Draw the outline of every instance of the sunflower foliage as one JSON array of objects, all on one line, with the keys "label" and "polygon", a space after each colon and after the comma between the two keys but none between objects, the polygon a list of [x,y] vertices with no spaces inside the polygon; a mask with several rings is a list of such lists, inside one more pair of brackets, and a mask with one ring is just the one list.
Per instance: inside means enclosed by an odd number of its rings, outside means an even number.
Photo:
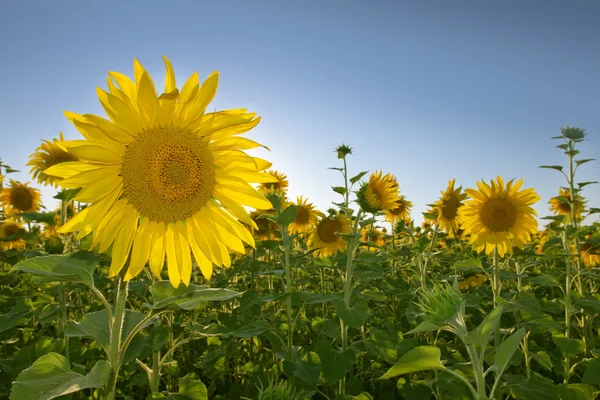
[{"label": "sunflower foliage", "polygon": [[[252,140],[252,130],[261,119],[244,108],[210,112],[209,106],[218,89],[219,73],[213,72],[202,82],[197,73],[178,85],[172,63],[165,57],[165,85],[159,89],[141,64],[135,60],[133,77],[111,71],[106,90],[97,91],[106,116],[65,112],[81,139],[46,138],[26,161],[35,184],[13,180],[15,169],[0,163],[0,398],[18,399],[245,399],[523,399],[527,400],[596,399],[600,390],[600,225],[593,199],[585,196],[593,180],[581,181],[579,171],[594,161],[580,155],[581,142],[589,137],[582,128],[565,127],[556,139],[566,159],[565,165],[544,165],[566,178],[547,204],[549,215],[536,216],[534,207],[541,200],[533,182],[497,177],[476,182],[458,182],[448,176],[448,184],[420,215],[402,187],[403,176],[376,169],[354,172],[352,156],[361,150],[344,144],[334,149],[331,183],[335,203],[320,211],[309,194],[291,198],[294,182],[268,161],[246,152],[263,146]],[[36,184],[55,187],[58,208],[43,203]]]}]

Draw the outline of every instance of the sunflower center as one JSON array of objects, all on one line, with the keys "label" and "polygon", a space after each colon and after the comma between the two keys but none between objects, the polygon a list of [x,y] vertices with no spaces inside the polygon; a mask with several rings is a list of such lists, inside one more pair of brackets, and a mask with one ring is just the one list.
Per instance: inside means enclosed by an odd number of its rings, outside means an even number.
[{"label": "sunflower center", "polygon": [[326,219],[319,225],[318,229],[318,233],[320,240],[326,243],[331,243],[335,242],[339,237],[334,234],[337,232],[341,232],[343,227],[341,223],[336,219]]},{"label": "sunflower center", "polygon": [[7,237],[12,235],[16,234],[19,229],[18,225],[14,224],[10,224],[6,226],[5,227],[4,229]]},{"label": "sunflower center", "polygon": [[444,200],[442,208],[442,216],[448,220],[452,220],[456,217],[458,209],[460,205],[460,202],[457,196],[451,194],[448,199]]},{"label": "sunflower center", "polygon": [[484,225],[492,231],[503,232],[513,227],[516,221],[517,212],[515,207],[509,199],[492,199],[485,203],[481,211],[481,217]]},{"label": "sunflower center", "polygon": [[307,224],[309,221],[309,212],[307,208],[302,206],[297,206],[296,211],[296,216],[295,223],[298,224]]},{"label": "sunflower center", "polygon": [[33,205],[33,196],[27,188],[21,187],[13,188],[10,193],[10,202],[12,206],[16,209],[23,211],[31,209]]},{"label": "sunflower center", "polygon": [[125,197],[143,217],[159,222],[173,222],[186,220],[205,206],[212,197],[216,182],[214,161],[208,143],[197,137],[190,131],[184,128],[169,126],[167,127],[156,127],[142,131],[133,142],[128,145],[122,160],[121,173],[123,180]]}]

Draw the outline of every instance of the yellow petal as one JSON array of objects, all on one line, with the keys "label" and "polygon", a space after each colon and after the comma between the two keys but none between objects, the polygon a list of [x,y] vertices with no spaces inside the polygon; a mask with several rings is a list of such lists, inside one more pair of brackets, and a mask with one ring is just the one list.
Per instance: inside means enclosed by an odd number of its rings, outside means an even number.
[{"label": "yellow petal", "polygon": [[178,238],[175,234],[173,227],[173,224],[166,224],[165,240],[165,244],[167,263],[169,279],[173,287],[176,288],[178,287],[181,281],[181,277],[178,266],[179,262],[177,255],[179,248],[179,243]]},{"label": "yellow petal", "polygon": [[165,87],[164,92],[167,93],[171,92],[177,89],[176,84],[176,80],[173,67],[172,66],[170,61],[167,57],[163,55],[163,57],[165,64],[166,70],[165,83]]},{"label": "yellow petal", "polygon": [[152,232],[150,230],[150,221],[146,218],[142,218],[133,243],[129,268],[125,277],[125,280],[129,280],[139,274],[148,260],[150,251],[150,247],[152,239]]},{"label": "yellow petal", "polygon": [[165,224],[161,222],[160,223],[152,221],[150,229],[154,231],[153,242],[150,253],[150,268],[153,274],[159,279],[161,279],[161,271],[164,265],[165,255]]},{"label": "yellow petal", "polygon": [[114,277],[122,268],[128,258],[138,224],[139,215],[132,205],[130,206],[133,212],[130,212],[118,234],[113,245],[112,252],[112,261],[109,270],[109,277]]}]

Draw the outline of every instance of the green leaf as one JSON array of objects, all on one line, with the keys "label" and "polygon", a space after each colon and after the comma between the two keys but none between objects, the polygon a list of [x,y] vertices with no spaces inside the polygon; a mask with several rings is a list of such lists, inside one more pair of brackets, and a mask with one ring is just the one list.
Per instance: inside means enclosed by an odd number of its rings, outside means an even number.
[{"label": "green leaf", "polygon": [[333,339],[339,338],[340,333],[340,322],[339,318],[335,318],[324,320],[320,317],[316,317],[311,321],[311,326],[315,331],[323,334]]},{"label": "green leaf", "polygon": [[345,187],[341,187],[337,186],[339,187],[332,187],[333,191],[339,194],[344,195],[347,193],[347,189]]},{"label": "green leaf", "polygon": [[235,337],[244,338],[249,338],[257,336],[265,332],[270,328],[267,321],[262,320],[260,321],[256,321],[235,330],[230,333]]},{"label": "green leaf", "polygon": [[188,378],[185,377],[179,380],[179,392],[176,394],[171,394],[166,398],[169,400],[208,400],[208,396],[207,389],[205,385],[202,381],[198,379]]},{"label": "green leaf", "polygon": [[595,400],[597,392],[595,387],[584,384],[570,384],[566,385],[564,384],[559,386],[559,395],[562,400]]},{"label": "green leaf", "polygon": [[348,349],[344,352],[333,349],[330,342],[326,340],[321,340],[316,345],[315,350],[318,355],[321,362],[322,369],[322,373],[326,380],[331,384],[335,383],[344,377],[347,373],[351,371],[356,359],[356,355],[352,350]]},{"label": "green leaf", "polygon": [[578,355],[584,352],[585,347],[583,341],[579,339],[567,338],[562,334],[557,334],[552,336],[553,342],[560,348],[561,352],[564,357],[573,357]]},{"label": "green leaf", "polygon": [[595,358],[597,359],[593,359],[587,364],[585,372],[583,376],[582,382],[585,384],[600,386],[600,358]]},{"label": "green leaf", "polygon": [[338,301],[335,305],[338,317],[348,326],[359,330],[366,321],[368,319],[369,313],[368,303],[364,301],[360,301],[356,302],[354,306],[349,308],[345,305],[344,301]]},{"label": "green leaf", "polygon": [[583,159],[581,160],[575,160],[575,162],[577,166],[578,167],[583,164],[588,162],[595,161],[595,159]]},{"label": "green leaf", "polygon": [[584,187],[591,184],[596,184],[599,182],[597,181],[587,181],[589,182],[585,182],[577,183],[579,189],[583,188]]},{"label": "green leaf", "polygon": [[359,181],[362,177],[368,173],[368,171],[363,171],[361,172],[355,176],[351,178],[350,177],[350,181],[353,185],[354,184]]},{"label": "green leaf", "polygon": [[404,334],[406,335],[437,330],[441,329],[441,326],[440,326],[429,320],[426,320],[422,322],[415,328]]},{"label": "green leaf", "polygon": [[33,307],[31,299],[25,298],[20,298],[17,302],[17,304],[11,308],[8,312],[0,317],[0,333],[8,330],[13,328],[17,326],[25,325],[28,323],[29,319],[33,312]]},{"label": "green leaf", "polygon": [[528,283],[532,285],[541,286],[560,286],[560,284],[554,276],[546,274],[542,274],[534,277],[528,277],[524,280]]},{"label": "green leaf", "polygon": [[441,352],[439,348],[434,346],[418,346],[408,352],[392,367],[379,379],[386,379],[409,373],[439,369],[445,369],[441,362]]},{"label": "green leaf", "polygon": [[55,255],[31,258],[20,262],[13,267],[10,272],[19,271],[28,273],[36,278],[41,282],[55,282],[62,281],[82,283],[90,287],[94,287],[94,282],[93,273],[98,263],[101,259],[101,256],[87,252],[81,251],[64,256],[60,255]]},{"label": "green leaf", "polygon": [[457,271],[466,271],[481,270],[483,269],[481,261],[479,258],[469,258],[469,259],[456,262],[454,265],[454,269]]},{"label": "green leaf", "polygon": [[557,386],[553,384],[550,380],[543,377],[533,372],[529,381],[524,381],[509,386],[511,395],[516,399],[531,400],[559,400]]},{"label": "green leaf", "polygon": [[76,188],[78,189],[64,189],[62,190],[52,198],[60,200],[67,202],[68,202],[74,199],[81,190],[81,188]]},{"label": "green leaf", "polygon": [[43,213],[29,212],[31,213],[21,213],[17,215],[21,216],[25,221],[40,223],[45,223],[51,226],[54,226],[54,219],[57,213],[53,212]]},{"label": "green leaf", "polygon": [[[80,323],[69,321],[64,332],[65,336],[70,337],[86,337],[97,341],[108,354],[110,343],[110,329],[108,321],[107,312],[103,310],[84,315]],[[145,318],[144,314],[126,309],[125,314],[122,332],[122,337],[125,338],[131,333],[137,324]]]},{"label": "green leaf", "polygon": [[153,284],[150,289],[152,295],[153,303],[150,307],[153,309],[164,309],[162,308],[191,310],[197,307],[199,304],[211,301],[223,301],[233,299],[243,293],[221,288],[212,288],[191,284],[187,287],[183,285],[179,286],[176,290],[169,281],[160,281]]},{"label": "green leaf", "polygon": [[534,360],[544,368],[549,371],[552,371],[553,366],[551,357],[549,353],[544,351],[540,351],[536,353],[530,352],[530,353]]},{"label": "green leaf", "polygon": [[5,170],[6,175],[7,174],[12,173],[22,172],[19,170],[13,169],[10,167],[6,165],[3,165]]},{"label": "green leaf", "polygon": [[554,170],[562,171],[563,169],[563,167],[559,165],[550,165],[548,166],[541,166],[538,168],[556,169]]},{"label": "green leaf", "polygon": [[33,363],[31,367],[26,369],[19,374],[12,386],[10,400],[47,400],[86,389],[91,388],[102,388],[106,383],[109,377],[111,368],[109,363],[103,360],[97,362],[88,375],[84,376],[72,371],[66,358],[60,354],[54,353],[50,353],[43,356]]},{"label": "green leaf", "polygon": [[321,362],[317,353],[313,352],[308,352],[302,359],[292,363],[291,361],[285,360],[284,363],[284,371],[289,376],[293,376],[313,387],[317,386],[321,372]]},{"label": "green leaf", "polygon": [[495,361],[494,363],[497,368],[498,377],[505,370],[517,349],[525,333],[524,327],[520,329],[502,342],[498,348],[495,357]]},{"label": "green leaf", "polygon": [[281,225],[282,226],[287,226],[291,224],[291,223],[295,221],[297,212],[297,207],[294,205],[289,205],[277,218],[277,224]]},{"label": "green leaf", "polygon": [[499,323],[503,312],[503,307],[501,303],[495,308],[493,309],[491,313],[487,315],[483,322],[473,331],[468,334],[465,338],[465,344],[478,344],[481,350],[487,345],[491,335],[495,330]]}]

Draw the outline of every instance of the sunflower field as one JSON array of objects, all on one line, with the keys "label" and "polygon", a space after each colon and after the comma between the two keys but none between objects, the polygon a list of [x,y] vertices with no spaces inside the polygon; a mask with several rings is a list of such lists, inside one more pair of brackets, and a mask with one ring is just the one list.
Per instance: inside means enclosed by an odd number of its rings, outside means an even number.
[{"label": "sunflower field", "polygon": [[540,201],[532,183],[495,177],[461,186],[454,179],[428,207],[423,225],[414,223],[411,201],[402,194],[396,177],[384,171],[352,171],[352,147],[341,144],[330,161],[340,180],[330,183],[340,200],[319,211],[307,196],[288,198],[288,177],[254,152],[264,146],[250,138],[261,117],[243,108],[209,112],[220,78],[216,71],[201,83],[196,72],[179,87],[172,65],[165,56],[166,77],[162,91],[136,59],[133,78],[110,71],[106,89],[96,91],[106,116],[64,112],[81,136],[81,140],[46,139],[29,158],[33,181],[56,188],[57,209],[44,208],[39,190],[10,178],[15,170],[0,161],[0,397],[13,400],[74,399],[254,399],[265,400],[336,399],[459,399],[592,400],[600,397],[600,234],[596,207],[584,198],[585,187],[596,182],[579,182],[576,172],[592,160],[580,158],[578,149],[586,137],[585,129],[565,126],[553,140],[565,163],[540,167],[565,178],[548,205],[548,216],[538,215],[532,206]]}]

